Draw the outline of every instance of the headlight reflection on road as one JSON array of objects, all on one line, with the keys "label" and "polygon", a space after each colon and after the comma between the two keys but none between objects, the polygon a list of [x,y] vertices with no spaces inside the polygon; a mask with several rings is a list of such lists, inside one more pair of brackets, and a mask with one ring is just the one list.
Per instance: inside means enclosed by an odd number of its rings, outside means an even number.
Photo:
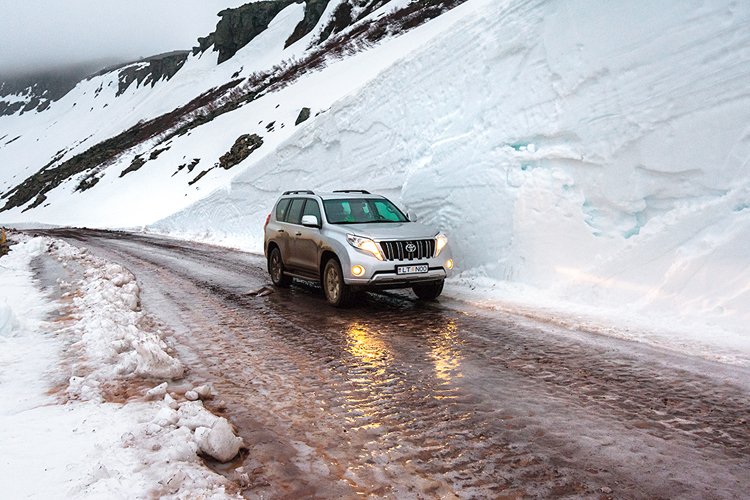
[{"label": "headlight reflection on road", "polygon": [[384,342],[379,338],[370,332],[365,325],[355,322],[348,327],[346,332],[347,344],[346,350],[361,362],[368,369],[376,368],[378,370],[372,375],[379,375],[383,373],[393,357],[392,353]]},{"label": "headlight reflection on road", "polygon": [[394,377],[388,373],[388,368],[393,359],[393,354],[386,343],[375,334],[364,324],[356,322],[348,326],[345,332],[346,338],[346,351],[353,356],[354,360],[348,371],[350,380],[354,385],[353,390],[344,392],[348,405],[350,414],[345,417],[350,426],[349,439],[357,439],[355,431],[364,431],[365,435],[360,435],[358,439],[363,439],[367,442],[377,440],[379,435],[383,432],[383,424],[379,415],[378,402],[394,381]]},{"label": "headlight reflection on road", "polygon": [[453,379],[463,377],[459,369],[462,357],[460,347],[461,342],[458,336],[458,329],[455,320],[449,320],[444,326],[431,334],[428,341],[431,349],[430,353],[434,366],[436,377],[444,382],[449,382]]}]

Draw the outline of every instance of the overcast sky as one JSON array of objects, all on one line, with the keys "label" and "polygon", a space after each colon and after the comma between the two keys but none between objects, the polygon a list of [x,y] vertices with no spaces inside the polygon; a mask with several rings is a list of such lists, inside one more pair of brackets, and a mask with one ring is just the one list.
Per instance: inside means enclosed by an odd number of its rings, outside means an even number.
[{"label": "overcast sky", "polygon": [[216,15],[222,8],[239,6],[252,0],[0,0],[0,78],[39,69],[44,69],[67,64],[97,60],[131,60],[173,50],[193,48],[198,36],[204,36],[213,31],[219,19]]}]

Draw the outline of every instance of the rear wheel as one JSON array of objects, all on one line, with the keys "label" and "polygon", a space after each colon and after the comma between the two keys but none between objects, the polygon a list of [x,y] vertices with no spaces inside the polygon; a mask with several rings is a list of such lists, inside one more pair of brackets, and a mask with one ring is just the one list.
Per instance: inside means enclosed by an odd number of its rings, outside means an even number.
[{"label": "rear wheel", "polygon": [[278,287],[284,288],[289,287],[292,281],[292,278],[284,274],[284,268],[279,248],[278,247],[274,247],[271,252],[268,259],[268,268],[273,284]]},{"label": "rear wheel", "polygon": [[444,284],[444,280],[440,280],[438,281],[416,285],[413,286],[412,289],[419,299],[426,300],[435,300],[441,293],[443,289]]},{"label": "rear wheel", "polygon": [[345,307],[350,304],[353,293],[351,287],[345,284],[340,264],[336,259],[331,258],[326,264],[324,269],[322,285],[328,303],[336,307]]}]

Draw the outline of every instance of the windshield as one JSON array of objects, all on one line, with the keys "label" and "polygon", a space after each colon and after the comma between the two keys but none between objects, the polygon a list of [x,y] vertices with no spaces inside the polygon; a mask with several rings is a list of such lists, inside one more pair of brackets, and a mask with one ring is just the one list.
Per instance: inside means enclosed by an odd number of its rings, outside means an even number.
[{"label": "windshield", "polygon": [[327,221],[332,224],[388,223],[408,222],[407,217],[392,203],[386,199],[381,199],[352,198],[348,199],[343,199],[325,200],[324,205]]}]

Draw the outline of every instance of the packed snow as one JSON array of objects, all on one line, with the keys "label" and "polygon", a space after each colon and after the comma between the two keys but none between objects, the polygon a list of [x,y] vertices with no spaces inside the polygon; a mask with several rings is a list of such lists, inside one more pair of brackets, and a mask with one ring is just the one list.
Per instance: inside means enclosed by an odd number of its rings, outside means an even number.
[{"label": "packed snow", "polygon": [[[566,2],[470,0],[427,24],[338,61],[169,142],[170,148],[136,172],[118,177],[139,151],[130,151],[104,172],[98,184],[85,193],[74,193],[71,181],[49,193],[47,204],[26,212],[17,209],[0,214],[0,221],[135,228],[261,251],[263,222],[280,191],[296,188],[320,190],[357,187],[384,194],[449,234],[459,273],[446,292],[457,298],[733,363],[750,365],[750,181],[746,175],[750,153],[750,4],[734,1],[661,3],[639,0],[620,5],[582,0]],[[283,43],[305,13],[300,3],[282,10],[266,31],[224,64],[216,65],[216,53],[191,56],[175,77],[152,88],[134,87],[115,99],[116,77],[110,74],[85,82],[46,112],[0,118],[0,136],[23,137],[0,148],[0,161],[9,166],[0,186],[5,191],[63,149],[66,158],[142,120],[166,112],[240,72],[243,76],[305,53],[311,35],[283,50]],[[215,169],[194,185],[187,184],[199,172],[213,165],[241,134],[262,135],[265,144],[233,170]],[[293,122],[302,107],[312,108],[312,118],[296,127]],[[194,159],[201,159],[193,173],[175,168]],[[331,5],[313,34],[329,20]],[[395,0],[384,11],[405,5]]]},{"label": "packed snow", "polygon": [[[236,456],[242,444],[225,418],[216,416],[205,409],[201,400],[214,396],[210,386],[192,388],[198,397],[191,401],[168,389],[170,380],[182,378],[183,365],[170,355],[165,333],[143,328],[152,322],[139,308],[139,289],[131,274],[121,266],[104,261],[66,243],[45,238],[33,238],[14,245],[9,255],[1,259],[0,276],[4,283],[0,313],[0,398],[4,402],[0,410],[0,483],[7,498],[35,497],[56,498],[105,497],[202,497],[222,498],[233,496],[225,479],[204,466],[199,453],[227,462]],[[49,296],[39,290],[30,266],[37,258],[57,259],[61,267],[82,273],[80,281],[70,283],[60,280]],[[118,388],[138,388],[139,384],[147,388],[124,398]]]}]

